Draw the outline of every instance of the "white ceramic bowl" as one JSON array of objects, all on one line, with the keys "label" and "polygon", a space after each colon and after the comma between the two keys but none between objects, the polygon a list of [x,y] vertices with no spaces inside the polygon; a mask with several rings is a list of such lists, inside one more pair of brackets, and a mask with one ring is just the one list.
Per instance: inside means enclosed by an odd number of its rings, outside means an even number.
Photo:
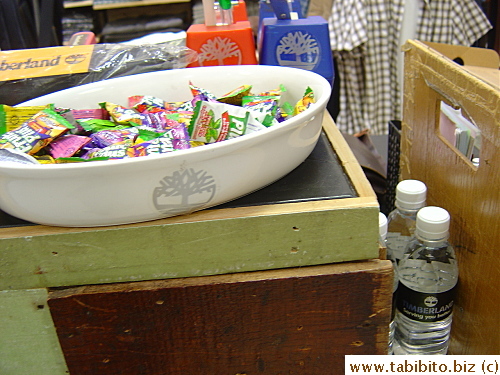
[{"label": "white ceramic bowl", "polygon": [[13,216],[36,223],[48,225],[78,227],[114,225],[152,220],[196,211],[232,200],[257,190],[279,179],[297,167],[312,151],[321,132],[323,114],[330,96],[331,87],[327,80],[318,74],[300,69],[275,66],[246,65],[191,68],[153,72],[112,79],[71,88],[37,98],[19,105],[41,105],[52,103],[62,107],[79,108],[95,108],[98,102],[106,101],[126,105],[129,95],[153,95],[168,101],[183,101],[192,97],[188,87],[189,81],[220,96],[242,84],[252,84],[254,92],[275,89],[282,83],[287,89],[287,99],[294,103],[301,98],[308,85],[314,90],[316,103],[299,115],[268,129],[223,142],[157,156],[150,156],[110,161],[52,165],[34,165],[7,163],[0,164],[0,208]]}]

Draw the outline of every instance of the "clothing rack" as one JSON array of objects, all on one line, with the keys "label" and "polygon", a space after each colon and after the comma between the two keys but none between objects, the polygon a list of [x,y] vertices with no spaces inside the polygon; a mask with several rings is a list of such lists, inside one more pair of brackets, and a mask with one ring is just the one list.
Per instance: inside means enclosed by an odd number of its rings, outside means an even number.
[{"label": "clothing rack", "polygon": [[0,0],[0,49],[5,50],[57,46],[62,44],[62,26],[63,0]]}]

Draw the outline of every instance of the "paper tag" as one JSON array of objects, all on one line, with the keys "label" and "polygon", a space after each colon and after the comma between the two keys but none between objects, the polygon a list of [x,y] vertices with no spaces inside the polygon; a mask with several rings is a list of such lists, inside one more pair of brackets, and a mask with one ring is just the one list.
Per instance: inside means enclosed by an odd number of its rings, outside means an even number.
[{"label": "paper tag", "polygon": [[80,45],[82,46],[53,47],[34,49],[13,50],[0,52],[0,81],[6,81],[37,77],[61,75],[88,72],[91,58],[94,47],[93,45]]}]

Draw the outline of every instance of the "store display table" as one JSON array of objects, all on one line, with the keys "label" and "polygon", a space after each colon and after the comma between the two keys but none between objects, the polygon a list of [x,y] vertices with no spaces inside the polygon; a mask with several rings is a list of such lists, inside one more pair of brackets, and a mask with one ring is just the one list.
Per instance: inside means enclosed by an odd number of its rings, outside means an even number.
[{"label": "store display table", "polygon": [[390,305],[391,266],[388,261],[378,259],[378,204],[375,195],[355,158],[329,116],[325,113],[324,134],[310,157],[290,175],[259,191],[221,206],[191,214],[143,223],[97,228],[63,228],[17,223],[0,229],[0,357],[0,374],[63,374],[69,369],[71,374],[98,373],[114,374],[261,373],[276,374],[278,370],[317,374],[319,369],[342,368],[344,353],[382,354],[386,348]]}]

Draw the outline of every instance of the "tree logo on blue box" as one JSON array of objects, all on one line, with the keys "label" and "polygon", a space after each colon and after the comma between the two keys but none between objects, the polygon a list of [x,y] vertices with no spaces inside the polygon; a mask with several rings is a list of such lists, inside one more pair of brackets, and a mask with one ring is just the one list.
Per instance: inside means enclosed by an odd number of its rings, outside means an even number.
[{"label": "tree logo on blue box", "polygon": [[294,32],[290,32],[280,39],[276,51],[276,57],[280,66],[284,66],[300,68],[306,70],[312,71],[318,64],[320,60],[320,49],[318,41],[310,34],[302,31],[298,31]]}]

